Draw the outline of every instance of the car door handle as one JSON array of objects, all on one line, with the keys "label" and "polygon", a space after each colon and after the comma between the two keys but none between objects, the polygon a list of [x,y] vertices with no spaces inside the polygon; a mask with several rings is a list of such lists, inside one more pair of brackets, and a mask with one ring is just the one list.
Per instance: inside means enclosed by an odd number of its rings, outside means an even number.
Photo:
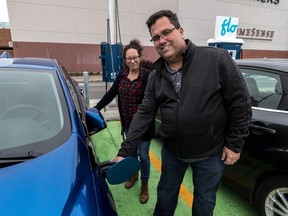
[{"label": "car door handle", "polygon": [[262,135],[261,131],[262,132],[270,134],[276,134],[276,130],[270,128],[257,125],[251,124],[249,124],[249,127],[252,131],[253,132],[258,135]]}]

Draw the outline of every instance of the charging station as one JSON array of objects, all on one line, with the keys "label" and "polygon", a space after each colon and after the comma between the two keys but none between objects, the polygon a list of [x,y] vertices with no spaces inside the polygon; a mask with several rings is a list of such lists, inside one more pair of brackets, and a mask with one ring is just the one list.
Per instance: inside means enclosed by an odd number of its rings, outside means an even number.
[{"label": "charging station", "polygon": [[242,46],[244,43],[243,39],[240,39],[236,38],[237,31],[238,25],[238,18],[231,17],[217,16],[216,19],[215,27],[214,38],[208,40],[207,42],[209,46],[220,48],[227,50],[233,59],[238,59],[242,58]]},{"label": "charging station", "polygon": [[122,69],[122,45],[121,43],[111,44],[106,42],[102,42],[100,46],[101,51],[100,60],[101,58],[102,74],[102,81],[109,82],[114,82],[114,81],[116,77]]}]

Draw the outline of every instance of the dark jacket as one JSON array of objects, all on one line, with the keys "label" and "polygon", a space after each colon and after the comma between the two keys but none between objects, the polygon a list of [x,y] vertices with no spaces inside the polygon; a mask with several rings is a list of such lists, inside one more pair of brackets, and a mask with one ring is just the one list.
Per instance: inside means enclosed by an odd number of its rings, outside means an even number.
[{"label": "dark jacket", "polygon": [[193,44],[190,40],[186,40],[187,48],[183,54],[183,66],[182,85],[179,98],[174,88],[172,82],[169,78],[165,68],[165,59],[159,58],[154,65],[155,70],[150,75],[142,104],[135,115],[131,124],[129,134],[125,142],[123,142],[118,154],[120,156],[129,156],[135,147],[136,141],[142,136],[142,132],[153,119],[159,106],[161,114],[161,125],[159,129],[159,135],[164,141],[164,145],[167,150],[174,155],[182,159],[206,157],[222,152],[224,145],[236,152],[240,152],[244,144],[243,138],[249,135],[248,127],[251,116],[251,110],[250,99],[244,79],[234,61],[230,56],[227,51],[212,47],[199,47]]},{"label": "dark jacket", "polygon": [[[121,72],[115,79],[111,87],[108,91],[103,97],[97,104],[95,107],[96,108],[100,111],[102,109],[106,106],[117,96],[118,96],[118,106],[120,117],[121,123],[123,118],[122,113],[121,98],[119,95],[119,86],[121,79],[123,79],[125,75],[125,72]],[[155,126],[154,122],[152,122],[149,128],[145,130],[146,132],[142,138],[144,141],[150,140],[154,137],[155,131]],[[143,79],[144,81],[143,86],[146,87],[147,83],[148,77],[151,71],[146,69],[142,67],[140,67],[140,72],[142,76],[143,74]]]}]

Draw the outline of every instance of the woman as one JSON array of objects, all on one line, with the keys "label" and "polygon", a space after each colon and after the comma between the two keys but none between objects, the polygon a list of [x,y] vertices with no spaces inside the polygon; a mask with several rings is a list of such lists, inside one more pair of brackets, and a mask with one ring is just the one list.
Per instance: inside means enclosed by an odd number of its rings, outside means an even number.
[{"label": "woman", "polygon": [[[143,49],[138,40],[134,39],[123,49],[123,60],[125,63],[126,68],[124,72],[119,74],[116,78],[112,86],[95,107],[100,110],[110,103],[118,95],[118,105],[122,127],[126,136],[132,119],[143,99],[148,77],[150,70],[143,68],[140,64]],[[155,127],[154,129],[154,121],[138,145],[137,152],[134,153],[134,157],[140,158],[141,170],[141,191],[139,199],[141,204],[145,204],[149,200],[148,187],[148,182],[150,175],[150,166],[149,149],[151,141],[154,135]],[[138,179],[138,173],[125,183],[125,188],[130,189]]]}]

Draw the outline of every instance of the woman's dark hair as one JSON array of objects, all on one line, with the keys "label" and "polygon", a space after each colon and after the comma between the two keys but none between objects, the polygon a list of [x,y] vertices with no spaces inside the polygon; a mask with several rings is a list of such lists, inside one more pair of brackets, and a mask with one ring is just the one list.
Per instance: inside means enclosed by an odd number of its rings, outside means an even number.
[{"label": "woman's dark hair", "polygon": [[123,51],[123,57],[124,61],[126,58],[126,54],[127,50],[133,48],[131,49],[136,49],[138,53],[139,57],[142,57],[142,53],[143,47],[141,45],[139,40],[135,39],[131,40],[129,44],[125,46],[124,50]]},{"label": "woman's dark hair", "polygon": [[[133,48],[131,49],[136,49],[138,53],[139,57],[143,57],[142,56],[143,47],[141,45],[139,40],[135,39],[131,40],[129,44],[125,46],[125,48],[123,50],[123,60],[127,59],[126,58],[126,56],[127,50]],[[149,69],[147,70],[151,70],[153,69],[152,64],[153,66],[153,62],[149,60],[141,59],[140,65],[144,68]],[[124,69],[126,66],[126,64],[124,64]],[[124,60],[123,62],[125,62]]]},{"label": "woman's dark hair", "polygon": [[147,27],[148,27],[150,33],[151,33],[150,30],[151,27],[159,18],[166,17],[170,20],[171,24],[173,24],[176,28],[176,29],[180,28],[180,24],[178,18],[176,14],[169,10],[161,10],[157,12],[156,12],[150,16],[146,22]]}]

